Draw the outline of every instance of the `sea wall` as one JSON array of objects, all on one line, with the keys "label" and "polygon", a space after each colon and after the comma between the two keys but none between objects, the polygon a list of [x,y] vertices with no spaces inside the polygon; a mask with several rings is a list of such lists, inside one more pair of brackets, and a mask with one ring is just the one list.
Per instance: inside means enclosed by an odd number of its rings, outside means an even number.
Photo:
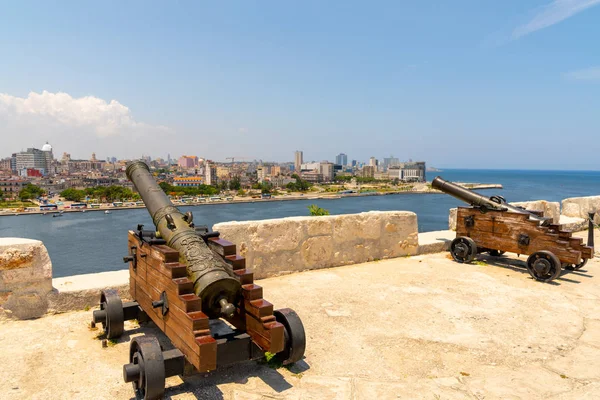
[{"label": "sea wall", "polygon": [[296,217],[255,221],[217,223],[212,229],[221,233],[221,237],[236,244],[239,254],[245,257],[248,265],[252,268],[256,279],[260,279],[299,271],[331,267],[416,254],[418,247],[418,238],[417,217],[415,213],[402,211],[384,212],[373,211],[356,214],[310,217]]},{"label": "sea wall", "polygon": [[[559,223],[561,214],[560,213],[560,202],[550,202],[543,200],[536,200],[538,201],[518,202],[510,203],[511,205],[525,208],[526,210],[537,211],[543,211],[545,217],[553,218],[553,223]],[[453,208],[449,210],[449,229],[456,231],[456,222],[457,208]]]},{"label": "sea wall", "polygon": [[26,319],[38,317],[46,313],[48,306],[47,296],[52,290],[52,264],[45,246],[41,241],[21,238],[0,238],[0,318],[11,318]]}]

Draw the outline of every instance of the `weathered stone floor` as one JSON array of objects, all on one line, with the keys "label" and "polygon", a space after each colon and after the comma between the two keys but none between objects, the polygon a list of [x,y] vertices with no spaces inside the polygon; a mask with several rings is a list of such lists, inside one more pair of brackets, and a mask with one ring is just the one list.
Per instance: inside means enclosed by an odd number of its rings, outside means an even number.
[{"label": "weathered stone floor", "polygon": [[[256,363],[247,363],[209,374],[169,379],[166,397],[172,399],[350,399],[355,400],[378,399],[600,399],[600,260],[591,262],[581,271],[564,275],[553,284],[541,284],[530,279],[524,267],[525,258],[480,258],[484,263],[468,265],[456,264],[441,253],[295,274],[261,281],[266,298],[278,307],[292,307],[303,318],[308,338],[306,360],[291,368],[275,370]],[[102,349],[96,332],[88,329],[91,311],[82,311],[29,320],[0,323],[0,397],[6,399],[132,399],[131,385],[122,382],[122,364],[127,361],[128,339],[133,335],[158,333],[152,324],[134,329],[115,345]]]}]

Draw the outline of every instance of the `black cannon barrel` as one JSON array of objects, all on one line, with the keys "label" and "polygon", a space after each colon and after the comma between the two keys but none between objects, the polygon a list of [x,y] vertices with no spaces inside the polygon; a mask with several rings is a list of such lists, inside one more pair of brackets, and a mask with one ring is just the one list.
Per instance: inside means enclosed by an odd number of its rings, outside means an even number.
[{"label": "black cannon barrel", "polygon": [[432,182],[431,186],[464,202],[472,206],[490,210],[515,212],[529,215],[529,219],[537,221],[540,225],[544,226],[550,224],[551,218],[541,217],[525,210],[511,205],[505,202],[503,198],[496,196],[494,201],[490,198],[484,196],[455,184],[445,180],[438,175]]},{"label": "black cannon barrel", "polygon": [[235,304],[239,301],[241,289],[240,282],[232,276],[231,267],[223,261],[221,257],[212,251],[190,225],[189,216],[184,215],[170,200],[159,186],[151,174],[147,165],[141,161],[134,161],[127,166],[126,173],[143,200],[161,238],[165,240],[167,245],[178,251],[186,264],[189,278],[194,282],[194,291],[202,300],[202,311],[211,318],[216,318],[222,316],[231,317],[235,311]]}]

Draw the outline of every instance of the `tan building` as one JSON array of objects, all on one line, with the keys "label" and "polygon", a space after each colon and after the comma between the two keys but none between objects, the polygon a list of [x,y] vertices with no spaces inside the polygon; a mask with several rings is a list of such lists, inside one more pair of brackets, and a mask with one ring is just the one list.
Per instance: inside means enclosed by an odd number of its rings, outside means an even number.
[{"label": "tan building", "polygon": [[221,179],[227,179],[229,178],[231,173],[231,169],[229,167],[221,166],[217,166],[216,169],[216,173],[218,178]]},{"label": "tan building", "polygon": [[359,174],[360,177],[369,178],[373,178],[374,176],[375,171],[375,167],[373,166],[363,166]]},{"label": "tan building", "polygon": [[272,166],[271,169],[270,174],[273,178],[274,177],[281,175],[281,167],[279,166]]}]

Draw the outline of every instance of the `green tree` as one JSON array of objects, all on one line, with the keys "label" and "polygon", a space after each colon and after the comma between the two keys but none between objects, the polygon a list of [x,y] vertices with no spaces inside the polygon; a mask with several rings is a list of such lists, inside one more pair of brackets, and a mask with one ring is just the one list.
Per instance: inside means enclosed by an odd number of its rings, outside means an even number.
[{"label": "green tree", "polygon": [[269,182],[263,182],[260,186],[261,193],[266,194],[270,194],[273,187],[271,183]]},{"label": "green tree", "polygon": [[63,190],[60,194],[60,196],[64,198],[65,200],[78,202],[82,200],[85,196],[86,192],[82,190],[78,190],[73,188]]},{"label": "green tree", "polygon": [[238,176],[234,176],[229,183],[229,189],[239,191],[241,188],[241,181],[239,177]]},{"label": "green tree", "polygon": [[286,188],[293,191],[297,191],[304,192],[309,190],[312,185],[312,184],[305,180],[303,180],[296,174],[295,174],[291,176],[297,180],[295,182],[291,182],[286,185]]},{"label": "green tree", "polygon": [[330,212],[327,210],[320,207],[315,204],[312,204],[307,207],[309,210],[309,214],[312,216],[321,216],[330,215]]},{"label": "green tree", "polygon": [[41,188],[38,186],[31,184],[27,184],[19,193],[19,198],[22,200],[28,200],[40,197],[41,196],[45,195],[46,192]]}]

